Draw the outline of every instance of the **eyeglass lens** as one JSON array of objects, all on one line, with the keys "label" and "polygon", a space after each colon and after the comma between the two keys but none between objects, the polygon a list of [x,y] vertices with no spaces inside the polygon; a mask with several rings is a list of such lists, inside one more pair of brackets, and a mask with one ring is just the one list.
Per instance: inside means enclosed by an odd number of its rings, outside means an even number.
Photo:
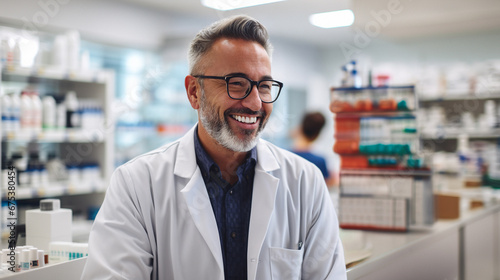
[{"label": "eyeglass lens", "polygon": [[[241,99],[245,97],[252,89],[252,85],[250,81],[243,77],[230,77],[227,81],[227,86],[228,92],[231,98],[237,99]],[[280,91],[280,85],[272,80],[264,80],[259,82],[258,89],[259,95],[262,101],[267,102],[273,102],[277,98]]]}]

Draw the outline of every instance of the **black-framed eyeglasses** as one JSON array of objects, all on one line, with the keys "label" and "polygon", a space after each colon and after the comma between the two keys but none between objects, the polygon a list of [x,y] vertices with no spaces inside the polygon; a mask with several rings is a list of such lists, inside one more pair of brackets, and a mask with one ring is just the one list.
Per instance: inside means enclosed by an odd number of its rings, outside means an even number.
[{"label": "black-framed eyeglasses", "polygon": [[236,100],[241,100],[245,98],[249,95],[252,90],[253,86],[257,87],[260,99],[264,103],[272,103],[276,101],[280,93],[284,83],[274,80],[270,79],[265,79],[258,81],[254,81],[248,78],[241,76],[213,76],[195,75],[194,78],[209,79],[216,79],[225,80],[226,84],[227,92],[229,97]]}]

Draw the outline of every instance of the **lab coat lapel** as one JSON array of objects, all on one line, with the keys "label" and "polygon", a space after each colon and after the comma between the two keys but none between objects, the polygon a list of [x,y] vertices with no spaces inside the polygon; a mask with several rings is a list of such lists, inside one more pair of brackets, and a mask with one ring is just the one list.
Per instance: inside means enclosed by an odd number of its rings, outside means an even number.
[{"label": "lab coat lapel", "polygon": [[257,148],[257,155],[258,161],[255,172],[252,200],[252,206],[249,231],[248,254],[250,261],[248,267],[248,279],[254,280],[256,277],[259,255],[269,227],[269,223],[275,206],[275,200],[279,182],[279,179],[268,172],[278,169],[279,165],[275,158],[267,146],[261,140]]},{"label": "lab coat lapel", "polygon": [[205,184],[202,177],[200,169],[197,167],[194,149],[194,129],[192,129],[180,140],[174,174],[186,178],[190,178],[186,185],[180,190],[184,198],[190,213],[192,219],[216,260],[221,273],[223,274],[223,264],[222,253],[220,245],[219,235],[215,218],[208,195]]}]

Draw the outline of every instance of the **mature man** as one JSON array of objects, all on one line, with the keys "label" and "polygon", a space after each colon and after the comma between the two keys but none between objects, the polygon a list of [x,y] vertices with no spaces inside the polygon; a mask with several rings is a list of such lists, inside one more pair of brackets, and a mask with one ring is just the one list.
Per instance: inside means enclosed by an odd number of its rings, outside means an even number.
[{"label": "mature man", "polygon": [[254,19],[244,16],[237,16],[216,22],[198,33],[191,44],[189,53],[190,73],[184,80],[190,105],[198,111],[199,123],[179,140],[136,158],[118,168],[113,175],[105,200],[93,226],[89,242],[89,256],[82,279],[310,279],[346,279],[343,250],[339,235],[337,218],[321,172],[312,163],[258,138],[268,120],[283,85],[272,78],[270,56],[271,48],[266,29]]}]

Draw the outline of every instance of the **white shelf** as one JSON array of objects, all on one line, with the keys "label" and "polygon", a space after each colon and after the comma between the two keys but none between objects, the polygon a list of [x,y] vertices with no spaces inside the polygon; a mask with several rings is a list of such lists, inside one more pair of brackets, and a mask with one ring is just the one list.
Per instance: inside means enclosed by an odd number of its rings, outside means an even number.
[{"label": "white shelf", "polygon": [[500,128],[493,128],[489,130],[477,130],[443,129],[438,132],[432,133],[426,132],[422,132],[421,135],[422,139],[426,140],[441,139],[457,139],[462,134],[466,134],[469,139],[495,139],[500,138]]},{"label": "white shelf", "polygon": [[[73,195],[88,194],[98,192],[104,192],[106,189],[106,184],[100,179],[95,182],[85,185],[81,185],[69,182],[50,182],[44,185],[38,186],[32,186],[30,185],[21,187],[17,187],[15,191],[15,199],[18,200],[37,198],[51,197],[67,195]],[[2,191],[2,199],[5,200],[6,198],[6,191]]]},{"label": "white shelf", "polygon": [[479,93],[477,94],[473,93],[458,95],[452,95],[440,94],[439,96],[435,97],[420,96],[418,97],[418,101],[423,102],[432,102],[451,101],[472,100],[479,100],[496,99],[500,99],[500,92],[493,92],[489,93]]},{"label": "white shelf", "polygon": [[11,142],[28,142],[33,141],[46,143],[71,143],[104,142],[105,140],[101,133],[97,133],[98,129],[94,130],[70,130],[67,129],[63,130],[57,130],[36,132],[32,131],[22,131],[8,132],[2,137],[2,141]]},{"label": "white shelf", "polygon": [[41,67],[35,68],[31,68],[11,66],[7,66],[2,68],[2,73],[6,75],[22,77],[32,77],[45,79],[60,80],[71,81],[75,82],[98,83],[106,83],[108,79],[109,72],[100,70],[98,71],[80,71],[64,70],[59,68]]}]

